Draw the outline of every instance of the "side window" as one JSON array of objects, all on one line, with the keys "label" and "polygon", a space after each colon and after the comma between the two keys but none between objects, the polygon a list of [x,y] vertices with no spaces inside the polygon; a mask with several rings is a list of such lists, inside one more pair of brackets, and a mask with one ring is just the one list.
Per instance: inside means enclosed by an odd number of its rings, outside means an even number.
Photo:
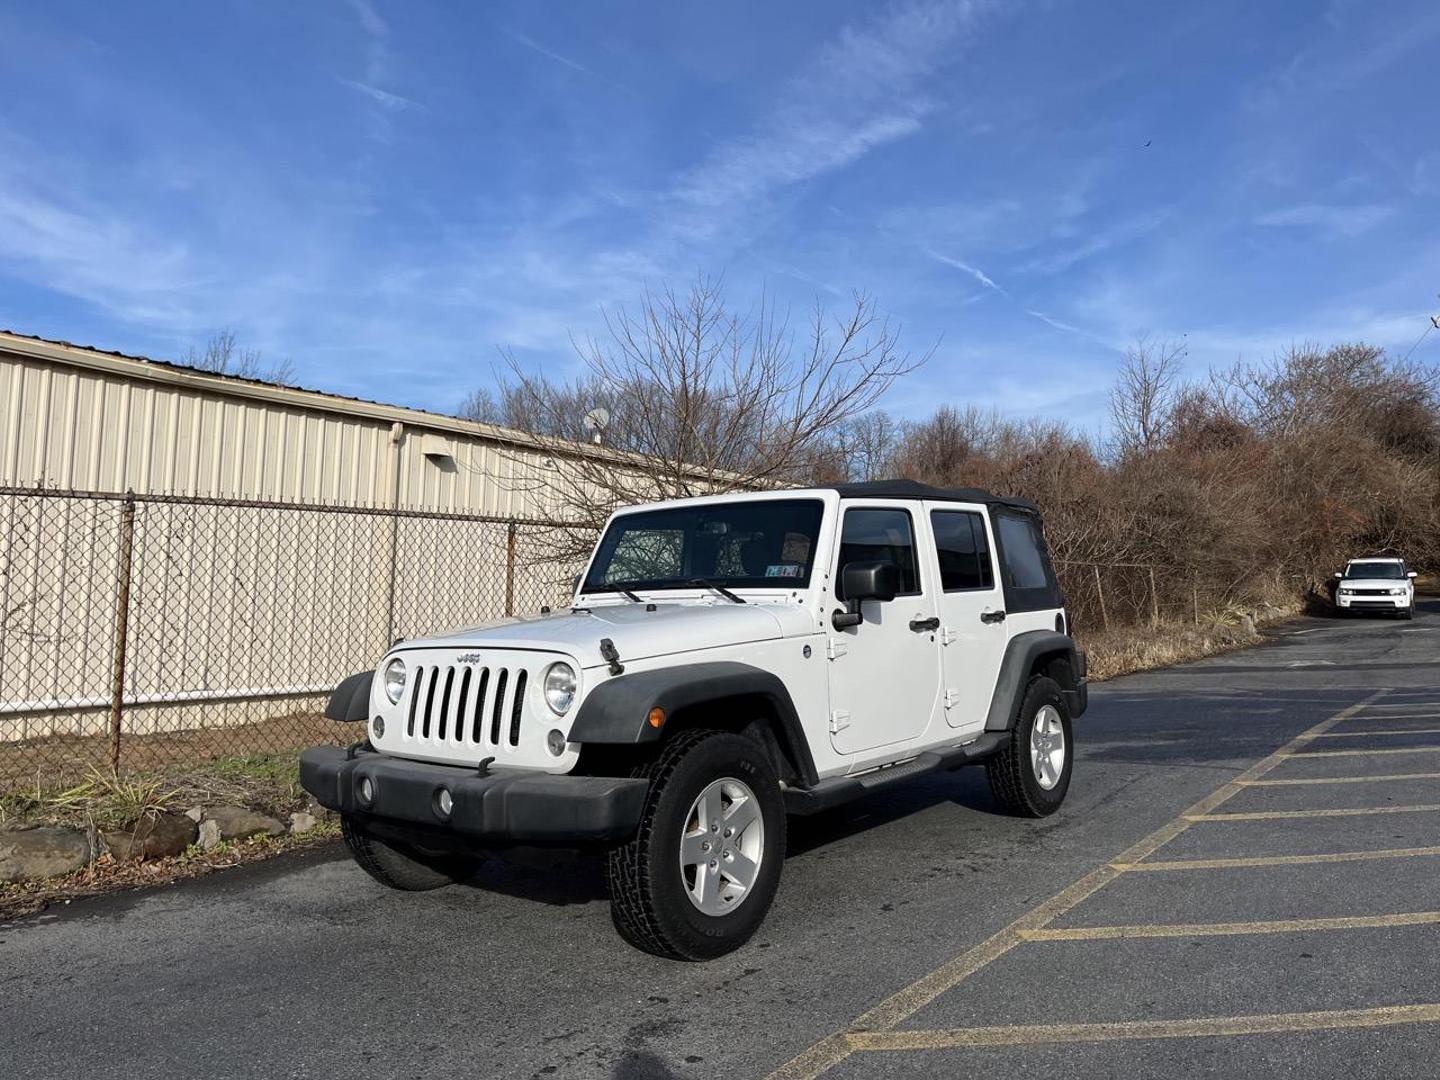
[{"label": "side window", "polygon": [[1049,582],[1034,525],[1028,515],[1009,513],[997,513],[994,518],[1002,556],[1003,572],[1006,584],[1012,588],[1021,589],[1048,588]]},{"label": "side window", "polygon": [[[916,555],[910,514],[904,510],[857,508],[846,510],[843,522],[838,565],[842,569],[848,562],[886,559],[899,567],[901,587],[898,595],[913,595],[920,592]],[[839,598],[840,581],[837,573],[836,594]]]},{"label": "side window", "polygon": [[978,513],[962,511],[931,511],[931,518],[940,569],[942,589],[946,592],[992,589],[994,585],[993,567],[983,520]]}]

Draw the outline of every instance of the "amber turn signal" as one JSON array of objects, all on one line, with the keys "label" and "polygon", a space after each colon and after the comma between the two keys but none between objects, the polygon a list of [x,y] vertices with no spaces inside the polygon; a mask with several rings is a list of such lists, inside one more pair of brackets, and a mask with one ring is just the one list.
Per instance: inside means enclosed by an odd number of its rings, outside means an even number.
[{"label": "amber turn signal", "polygon": [[647,718],[649,725],[653,728],[658,729],[662,727],[665,719],[665,714],[663,709],[659,707],[655,707],[650,710]]}]

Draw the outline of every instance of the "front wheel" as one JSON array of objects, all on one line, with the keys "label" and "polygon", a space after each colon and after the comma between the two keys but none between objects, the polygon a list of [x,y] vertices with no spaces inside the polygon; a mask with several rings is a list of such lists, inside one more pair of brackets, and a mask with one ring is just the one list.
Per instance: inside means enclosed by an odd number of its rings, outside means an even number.
[{"label": "front wheel", "polygon": [[447,852],[432,852],[379,837],[360,820],[346,815],[342,820],[342,836],[356,863],[374,879],[391,888],[402,891],[428,891],[461,881],[474,874],[481,859]]},{"label": "front wheel", "polygon": [[778,889],[785,849],[786,822],[779,781],[765,751],[753,740],[727,732],[697,730],[681,732],[663,747],[657,760],[643,770],[651,785],[636,837],[610,852],[607,867],[614,923],[623,938],[644,951],[668,958],[696,961],[717,958],[743,945],[761,925]]},{"label": "front wheel", "polygon": [[1004,749],[986,762],[987,775],[993,795],[1006,811],[1022,816],[1041,817],[1054,813],[1064,801],[1072,775],[1073,759],[1072,726],[1064,696],[1058,684],[1048,677],[1038,676],[1031,680],[1024,695],[1019,716]]}]

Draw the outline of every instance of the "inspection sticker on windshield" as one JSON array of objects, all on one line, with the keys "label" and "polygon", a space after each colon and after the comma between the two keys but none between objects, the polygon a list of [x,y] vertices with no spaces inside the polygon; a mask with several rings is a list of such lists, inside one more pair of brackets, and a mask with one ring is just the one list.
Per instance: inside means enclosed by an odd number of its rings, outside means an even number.
[{"label": "inspection sticker on windshield", "polygon": [[779,577],[790,578],[801,576],[802,567],[798,565],[784,564],[773,564],[767,566],[766,573],[766,578],[774,578]]}]

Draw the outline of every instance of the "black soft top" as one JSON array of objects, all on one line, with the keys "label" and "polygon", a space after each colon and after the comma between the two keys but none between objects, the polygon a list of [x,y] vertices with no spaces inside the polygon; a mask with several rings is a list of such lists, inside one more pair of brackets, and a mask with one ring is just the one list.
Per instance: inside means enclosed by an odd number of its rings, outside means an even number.
[{"label": "black soft top", "polygon": [[936,501],[951,501],[1004,506],[1038,514],[1038,507],[1028,499],[1012,496],[998,496],[981,489],[969,488],[942,488],[906,479],[890,479],[833,485],[842,498],[913,499]]}]

